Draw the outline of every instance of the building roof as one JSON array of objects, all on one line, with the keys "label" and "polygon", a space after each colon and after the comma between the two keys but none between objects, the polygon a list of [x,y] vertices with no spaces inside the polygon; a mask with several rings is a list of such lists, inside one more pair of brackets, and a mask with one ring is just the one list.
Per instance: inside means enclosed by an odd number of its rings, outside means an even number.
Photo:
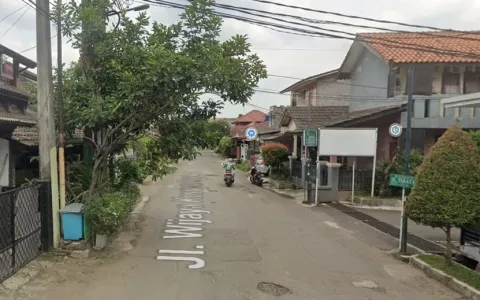
[{"label": "building roof", "polygon": [[284,89],[284,90],[280,91],[280,95],[281,94],[292,91],[293,90],[297,90],[307,86],[316,81],[320,79],[327,78],[334,75],[336,76],[338,72],[338,69],[334,69],[336,70],[333,70],[318,74],[308,77],[299,81]]},{"label": "building roof", "polygon": [[[12,134],[12,140],[22,143],[29,146],[37,146],[39,142],[39,136],[38,127],[35,126],[31,127],[17,126],[14,130]],[[77,129],[73,134],[67,134],[67,139],[66,137],[67,142],[74,142],[78,140],[83,140],[84,134],[81,129]]]},{"label": "building roof", "polygon": [[365,117],[366,118],[374,119],[389,113],[400,112],[406,109],[406,103],[397,103],[394,104],[373,108],[355,111],[339,117],[331,119],[323,124],[325,125],[323,126],[328,127],[346,125],[350,123],[365,121]]},{"label": "building roof", "polygon": [[467,63],[480,62],[480,31],[459,32],[447,31],[423,31],[425,32],[407,33],[363,33],[356,35],[360,40],[364,42],[383,57],[387,61],[391,61],[397,63]]},{"label": "building roof", "polygon": [[239,117],[232,122],[232,124],[257,122],[264,122],[265,120],[265,113],[262,112],[258,110],[252,110],[246,114]]},{"label": "building roof", "polygon": [[0,92],[4,92],[10,94],[14,94],[12,95],[21,96],[19,97],[24,98],[25,101],[28,101],[28,99],[30,96],[30,95],[27,91],[20,89],[19,89],[14,86],[8,84],[2,81],[2,79],[0,79]]},{"label": "building roof", "polygon": [[311,106],[310,108],[307,106],[293,106],[287,108],[284,115],[282,119],[282,125],[287,127],[286,123],[292,120],[295,122],[296,128],[297,130],[301,130],[305,129],[309,127],[309,111],[311,114],[311,122],[310,127],[316,128],[323,127],[325,123],[330,120],[344,116],[348,115],[349,111],[349,106]]}]

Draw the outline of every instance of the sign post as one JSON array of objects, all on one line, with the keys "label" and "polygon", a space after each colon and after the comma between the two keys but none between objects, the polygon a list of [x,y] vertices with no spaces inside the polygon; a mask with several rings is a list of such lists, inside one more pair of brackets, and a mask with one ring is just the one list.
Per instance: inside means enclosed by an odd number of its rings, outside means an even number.
[{"label": "sign post", "polygon": [[406,188],[410,189],[413,187],[414,183],[414,176],[409,175],[391,174],[389,178],[389,185],[392,186],[401,187],[402,189],[401,212],[401,222],[399,244],[399,248],[402,248],[402,236],[405,226],[404,222],[406,222],[405,211],[405,204],[406,200],[405,191]]}]

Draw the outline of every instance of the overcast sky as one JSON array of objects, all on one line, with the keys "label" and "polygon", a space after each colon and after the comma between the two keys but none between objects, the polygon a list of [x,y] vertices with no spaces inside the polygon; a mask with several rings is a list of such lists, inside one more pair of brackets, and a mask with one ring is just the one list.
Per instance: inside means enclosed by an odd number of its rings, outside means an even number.
[{"label": "overcast sky", "polygon": [[[346,40],[307,37],[282,33],[239,21],[226,19],[223,26],[222,39],[235,34],[247,34],[253,49],[265,63],[269,74],[302,78],[333,69],[338,68],[347,52],[351,42]],[[471,30],[480,29],[478,23],[478,13],[480,9],[480,0],[335,0],[270,0],[276,2],[374,18],[463,30]],[[35,28],[35,9],[25,7],[0,23],[0,43],[13,50],[20,52],[36,45]],[[367,25],[374,25],[396,29],[400,27],[388,26],[326,15],[253,2],[252,0],[218,0],[217,3],[254,8],[324,20],[339,21]],[[227,105],[222,113],[222,117],[234,117],[259,107],[267,109],[272,105],[288,105],[290,96],[257,92],[249,102],[253,105],[239,106]],[[166,24],[171,24],[178,21],[178,14],[182,12],[177,9],[151,6],[147,13],[152,19]],[[271,77],[260,81],[258,88],[275,91],[280,91],[297,80],[269,76]],[[21,0],[0,0],[0,20],[12,12],[26,5]],[[64,44],[63,60],[67,62],[78,59],[78,53],[68,45]],[[357,28],[325,26],[321,26],[355,33],[361,31]],[[55,66],[57,61],[56,48],[56,38],[52,42],[52,58]],[[36,50],[32,49],[22,53],[27,57],[36,61]],[[169,0],[174,3],[187,4],[186,0]],[[132,6],[142,4],[141,0],[136,2]],[[52,25],[52,37],[56,29]],[[403,30],[413,30],[404,27]]]}]

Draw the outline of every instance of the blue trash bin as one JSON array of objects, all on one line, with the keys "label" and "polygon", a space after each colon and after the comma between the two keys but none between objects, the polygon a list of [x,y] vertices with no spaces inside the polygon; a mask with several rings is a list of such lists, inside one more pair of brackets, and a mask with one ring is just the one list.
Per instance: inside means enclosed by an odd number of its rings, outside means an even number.
[{"label": "blue trash bin", "polygon": [[64,208],[60,210],[60,213],[62,225],[63,239],[65,240],[76,241],[84,239],[84,233],[85,221],[83,211],[84,205],[80,203],[73,203],[68,205]]}]

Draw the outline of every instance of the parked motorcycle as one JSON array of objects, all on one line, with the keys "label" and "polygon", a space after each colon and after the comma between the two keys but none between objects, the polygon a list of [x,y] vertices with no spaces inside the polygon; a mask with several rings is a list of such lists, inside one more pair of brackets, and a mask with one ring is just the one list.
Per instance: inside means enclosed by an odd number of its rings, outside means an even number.
[{"label": "parked motorcycle", "polygon": [[253,166],[250,171],[250,176],[249,178],[251,183],[256,185],[258,186],[262,186],[263,182],[263,178],[261,173],[259,172],[255,166]]}]

